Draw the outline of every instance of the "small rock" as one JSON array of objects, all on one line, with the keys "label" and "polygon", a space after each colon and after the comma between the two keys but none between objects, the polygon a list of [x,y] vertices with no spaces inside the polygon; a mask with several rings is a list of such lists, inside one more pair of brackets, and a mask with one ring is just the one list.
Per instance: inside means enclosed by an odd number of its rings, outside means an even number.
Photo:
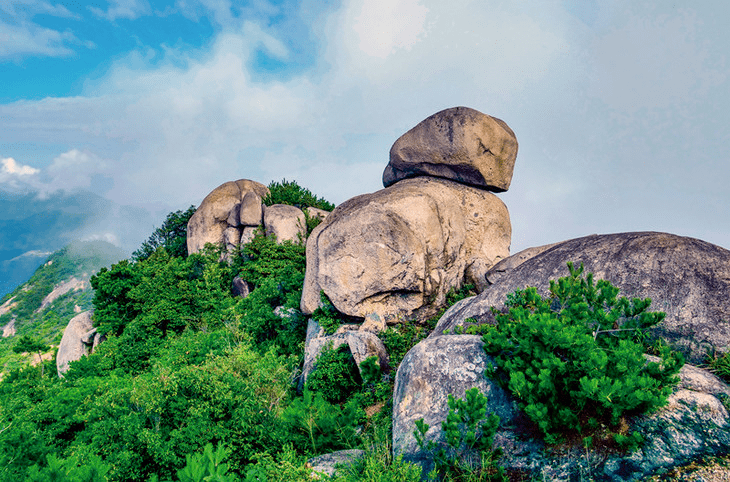
[{"label": "small rock", "polygon": [[271,206],[266,206],[264,210],[264,224],[267,235],[275,235],[278,243],[288,240],[295,242],[304,241],[306,234],[306,220],[303,212],[298,208],[294,206],[280,204],[276,204]]}]

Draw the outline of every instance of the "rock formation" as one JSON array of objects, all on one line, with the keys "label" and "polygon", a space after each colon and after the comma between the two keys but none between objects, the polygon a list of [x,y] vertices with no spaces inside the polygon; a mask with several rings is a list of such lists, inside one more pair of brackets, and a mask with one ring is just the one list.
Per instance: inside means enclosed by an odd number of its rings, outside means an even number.
[{"label": "rock formation", "polygon": [[644,232],[594,235],[562,242],[529,259],[510,271],[504,271],[498,281],[478,296],[457,303],[444,314],[431,336],[437,336],[471,318],[479,322],[487,322],[490,318],[490,307],[503,305],[508,293],[530,286],[536,286],[541,294],[547,295],[550,280],[568,275],[567,261],[584,264],[586,272],[592,272],[595,279],[606,279],[620,289],[620,296],[652,299],[650,310],[667,312],[665,320],[652,330],[653,335],[662,338],[684,353],[689,361],[696,364],[705,362],[708,351],[726,352],[730,343],[730,251],[700,240],[664,233]]},{"label": "rock formation", "polygon": [[395,142],[384,175],[385,189],[353,198],[340,205],[311,235],[307,244],[307,270],[301,306],[303,313],[311,314],[319,305],[322,290],[339,311],[351,316],[362,317],[374,312],[390,322],[405,318],[422,320],[433,314],[444,304],[446,292],[467,282],[474,283],[479,291],[486,286],[485,272],[495,263],[508,256],[511,237],[511,226],[506,206],[488,190],[503,191],[509,187],[517,151],[515,135],[504,122],[463,106],[437,113],[423,121]]},{"label": "rock formation", "polygon": [[306,236],[306,218],[304,212],[300,209],[294,206],[279,204],[265,207],[263,216],[266,235],[275,235],[278,242],[286,240],[296,241],[304,240]]},{"label": "rock formation", "polygon": [[[240,242],[241,234],[245,226],[259,226],[262,220],[250,212],[252,203],[255,207],[257,197],[260,208],[260,199],[266,196],[269,192],[268,188],[262,184],[251,180],[242,180],[226,182],[207,195],[188,222],[187,237],[187,244],[188,252],[192,254],[201,250],[208,243],[226,246]],[[245,200],[245,212],[242,220],[241,211]]]},{"label": "rock formation", "polygon": [[501,120],[466,107],[456,107],[441,111],[427,118],[398,139],[391,148],[390,161],[383,174],[383,185],[387,187],[403,179],[419,176],[427,176],[443,178],[497,192],[504,192],[510,187],[518,146],[516,138],[512,130]]},{"label": "rock formation", "polygon": [[97,334],[92,322],[92,311],[86,311],[77,315],[70,320],[63,334],[56,357],[56,363],[59,376],[63,377],[63,374],[68,370],[70,362],[78,360],[92,351],[94,347],[103,341],[101,336]]},{"label": "rock formation", "polygon": [[304,363],[299,388],[303,388],[309,375],[316,369],[316,362],[323,349],[328,346],[334,349],[346,344],[349,349],[358,368],[363,361],[372,356],[377,357],[382,371],[385,372],[389,370],[389,358],[383,342],[374,334],[367,330],[358,329],[357,325],[348,330],[343,327],[332,335],[326,335],[316,321],[310,318],[307,330],[307,337],[305,343]]},{"label": "rock formation", "polygon": [[393,399],[393,455],[403,455],[404,459],[418,463],[428,471],[433,466],[429,456],[420,450],[413,435],[416,419],[423,418],[430,426],[425,439],[434,441],[443,440],[441,425],[448,413],[447,394],[462,398],[468,388],[477,387],[488,397],[487,413],[495,413],[501,417],[500,427],[495,437],[495,446],[505,451],[498,464],[509,471],[529,472],[537,478],[558,481],[580,480],[580,475],[590,473],[596,480],[637,481],[661,468],[675,467],[699,458],[724,454],[730,444],[730,415],[723,401],[730,397],[730,387],[709,372],[687,364],[680,372],[680,384],[669,398],[667,406],[652,414],[632,418],[628,424],[645,438],[644,446],[628,454],[585,449],[580,444],[549,452],[541,441],[526,436],[528,423],[509,394],[484,376],[484,369],[494,363],[483,353],[481,337],[470,335],[445,335],[426,339],[409,351],[398,369]]},{"label": "rock formation", "polygon": [[511,232],[508,212],[502,201],[489,192],[442,179],[422,177],[403,181],[383,190],[353,198],[338,206],[326,220],[313,231],[307,244],[307,268],[301,311],[310,314],[319,306],[320,290],[324,291],[338,311],[351,316],[364,317],[369,313],[376,312],[387,319],[413,316],[442,305],[450,288],[460,287],[465,278],[472,283],[483,279],[487,269],[494,263],[508,256]]}]

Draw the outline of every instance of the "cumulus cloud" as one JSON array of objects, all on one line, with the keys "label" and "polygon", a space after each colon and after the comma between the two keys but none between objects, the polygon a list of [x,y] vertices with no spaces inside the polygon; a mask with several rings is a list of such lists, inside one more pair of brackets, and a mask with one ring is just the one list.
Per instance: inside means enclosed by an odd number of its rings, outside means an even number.
[{"label": "cumulus cloud", "polygon": [[[0,105],[7,131],[13,135],[50,139],[68,146],[42,174],[49,185],[87,187],[103,176],[115,180],[105,194],[119,203],[164,201],[177,208],[198,203],[211,189],[230,179],[250,178],[266,182],[271,179],[297,178],[314,191],[338,203],[353,195],[378,189],[390,146],[398,136],[430,114],[454,105],[466,105],[503,118],[517,133],[520,149],[512,189],[502,196],[512,211],[517,247],[557,240],[543,232],[563,225],[565,236],[592,230],[614,215],[616,203],[635,206],[625,217],[638,222],[649,217],[639,209],[646,201],[641,189],[623,189],[650,172],[672,172],[673,179],[687,178],[682,158],[690,148],[679,144],[683,134],[704,141],[719,159],[727,159],[727,147],[703,132],[701,111],[727,81],[717,52],[704,35],[697,17],[690,12],[662,13],[625,9],[629,3],[611,4],[595,15],[584,5],[579,15],[563,6],[567,2],[534,2],[529,5],[505,2],[402,0],[350,0],[330,9],[317,21],[307,20],[318,43],[315,64],[279,79],[256,80],[252,65],[259,49],[284,62],[292,60],[293,50],[267,23],[241,17],[228,0],[179,0],[175,6],[191,18],[210,14],[221,27],[210,45],[193,52],[171,49],[153,64],[142,50],[117,60],[104,78],[88,86],[81,97]],[[690,128],[669,121],[678,102],[698,125]],[[641,109],[661,110],[663,116],[642,120]],[[666,203],[672,199],[667,188],[654,196]],[[672,140],[665,149],[651,139]]]}]

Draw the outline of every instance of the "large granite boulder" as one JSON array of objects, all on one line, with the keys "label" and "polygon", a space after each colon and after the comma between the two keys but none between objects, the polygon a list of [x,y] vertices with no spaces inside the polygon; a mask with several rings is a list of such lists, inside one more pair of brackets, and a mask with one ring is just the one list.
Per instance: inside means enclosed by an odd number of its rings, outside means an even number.
[{"label": "large granite boulder", "polygon": [[279,243],[286,241],[300,242],[304,240],[306,236],[306,218],[304,212],[300,209],[294,206],[281,204],[275,204],[270,206],[266,206],[263,211],[263,219],[266,235],[274,235]]},{"label": "large granite boulder", "polygon": [[462,324],[470,317],[477,322],[490,322],[492,306],[502,307],[508,293],[534,285],[542,295],[548,295],[549,281],[569,275],[566,262],[583,263],[586,271],[594,273],[594,279],[606,279],[619,288],[621,296],[652,299],[650,310],[667,312],[665,320],[652,330],[652,335],[662,338],[684,353],[690,363],[700,364],[706,361],[707,354],[712,351],[727,352],[730,345],[730,251],[723,248],[697,239],[657,232],[635,232],[605,235],[594,235],[562,242],[525,261],[511,270],[505,270],[497,281],[478,296],[460,301],[449,309],[440,320],[431,336],[437,336]]},{"label": "large granite boulder", "polygon": [[[207,195],[189,221],[187,228],[187,244],[188,252],[192,254],[201,250],[208,243],[225,246],[234,245],[241,237],[241,206],[245,199],[244,212],[244,221],[248,219],[251,203],[255,204],[256,199],[261,199],[270,192],[264,184],[249,180],[243,179],[224,183]],[[245,197],[250,192],[254,193],[256,197]],[[259,217],[257,225],[261,222]]]},{"label": "large granite boulder", "polygon": [[338,310],[350,316],[362,317],[376,312],[384,319],[428,317],[443,304],[450,288],[459,288],[465,280],[486,286],[484,274],[495,263],[509,255],[511,228],[508,211],[501,200],[489,192],[443,179],[420,177],[401,181],[386,189],[352,198],[339,206],[313,231],[307,242],[307,265],[301,307],[304,313],[310,314],[319,306],[321,289]]},{"label": "large granite boulder", "polygon": [[62,377],[64,373],[68,370],[70,362],[79,360],[83,356],[89,353],[93,346],[95,333],[92,321],[92,311],[87,311],[74,316],[69,322],[65,329],[60,343],[58,349],[56,357],[57,373]]},{"label": "large granite boulder", "polygon": [[510,187],[518,146],[514,132],[501,120],[467,107],[456,107],[441,111],[429,117],[407,132],[396,141],[390,150],[390,161],[383,174],[383,185],[387,187],[403,179],[419,176],[428,176],[444,178],[498,192],[506,191]]},{"label": "large granite boulder", "polygon": [[583,479],[621,481],[639,480],[660,470],[666,470],[705,457],[730,454],[730,415],[727,409],[730,387],[711,373],[690,365],[685,365],[679,374],[680,382],[664,407],[655,413],[627,418],[629,430],[637,430],[646,441],[638,450],[628,453],[598,448],[586,450],[580,443],[548,448],[536,435],[537,431],[520,411],[510,395],[484,376],[484,368],[493,365],[492,359],[484,354],[480,337],[471,335],[446,335],[426,339],[414,347],[404,358],[397,372],[393,401],[393,451],[395,456],[403,455],[404,459],[421,465],[426,473],[434,466],[430,454],[420,450],[413,435],[416,419],[423,418],[430,426],[425,439],[437,442],[445,440],[441,425],[448,413],[447,398],[449,393],[460,399],[469,388],[477,387],[488,397],[487,413],[496,413],[502,419],[493,445],[505,453],[497,462],[510,474],[528,474],[541,480],[570,481]]}]

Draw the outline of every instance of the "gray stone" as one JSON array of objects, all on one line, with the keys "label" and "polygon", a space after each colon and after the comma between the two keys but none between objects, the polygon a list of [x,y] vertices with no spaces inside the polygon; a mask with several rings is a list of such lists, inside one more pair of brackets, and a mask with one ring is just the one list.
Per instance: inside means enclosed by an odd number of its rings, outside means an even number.
[{"label": "gray stone", "polygon": [[488,270],[485,276],[487,286],[494,284],[508,273],[521,264],[539,254],[561,243],[552,243],[550,244],[527,248],[498,262]]},{"label": "gray stone", "polygon": [[371,332],[376,334],[386,330],[387,326],[384,320],[376,313],[370,313],[365,316],[364,322],[360,325],[359,330]]},{"label": "gray stone", "polygon": [[667,312],[666,319],[651,331],[653,336],[663,338],[677,349],[682,351],[691,363],[698,364],[705,362],[708,351],[727,352],[730,341],[730,251],[700,240],[665,233],[647,232],[635,232],[605,235],[594,235],[563,242],[520,264],[476,297],[461,301],[450,308],[442,317],[431,336],[437,336],[462,324],[469,318],[486,323],[491,321],[490,307],[502,307],[507,295],[517,289],[535,285],[541,294],[548,295],[549,281],[568,275],[567,262],[584,263],[586,272],[594,273],[594,279],[606,279],[620,289],[620,296],[652,299],[650,310]]},{"label": "gray stone", "polygon": [[459,288],[464,283],[484,279],[487,268],[509,255],[511,228],[507,209],[500,199],[488,192],[443,179],[422,177],[403,181],[380,191],[355,197],[339,205],[312,233],[307,243],[307,265],[301,305],[303,313],[311,314],[320,305],[320,290],[324,291],[339,312],[360,318],[375,312],[387,322],[401,318],[425,319],[434,314],[445,302],[446,295],[451,288]]},{"label": "gray stone", "polygon": [[377,356],[383,372],[389,370],[389,358],[382,341],[373,333],[354,330],[348,330],[330,335],[323,335],[320,326],[315,322],[308,325],[307,336],[305,344],[305,351],[304,364],[300,381],[300,390],[304,385],[308,377],[316,367],[316,361],[323,349],[328,345],[335,349],[347,343],[358,369],[364,360],[372,356]]},{"label": "gray stone", "polygon": [[[202,250],[206,243],[224,245],[224,232],[229,226],[229,220],[232,211],[240,209],[241,202],[247,192],[253,192],[262,197],[268,194],[268,188],[262,184],[254,181],[242,179],[242,180],[226,182],[209,193],[189,220],[187,230],[187,242],[188,252],[192,254]],[[237,224],[234,216],[231,221]]]},{"label": "gray stone", "polygon": [[241,237],[241,231],[237,228],[233,227],[229,227],[224,230],[223,235],[223,244],[229,252],[238,247],[240,243]]},{"label": "gray stone", "polygon": [[240,245],[243,245],[247,244],[253,240],[256,234],[260,227],[254,227],[248,226],[244,227],[241,233]]},{"label": "gray stone", "polygon": [[489,410],[499,415],[502,421],[499,432],[505,432],[521,419],[516,404],[501,387],[484,376],[485,369],[494,363],[483,351],[481,337],[473,335],[452,335],[432,338],[421,341],[406,354],[397,371],[393,396],[393,456],[404,455],[404,460],[420,464],[426,474],[434,467],[429,455],[420,450],[413,433],[416,428],[415,421],[422,418],[430,427],[425,437],[427,441],[441,442],[445,441],[441,426],[448,413],[448,394],[462,399],[469,388],[476,387],[488,398]]},{"label": "gray stone", "polygon": [[294,242],[304,241],[306,236],[306,221],[303,211],[294,206],[280,204],[276,204],[271,206],[265,206],[264,211],[264,224],[267,235],[275,235],[277,242],[281,243],[288,240]]},{"label": "gray stone", "polygon": [[639,480],[660,470],[666,470],[703,458],[730,454],[730,416],[727,409],[730,392],[730,387],[713,374],[688,364],[679,373],[680,383],[669,397],[667,405],[655,413],[625,418],[628,430],[640,432],[646,442],[631,454],[602,449],[586,449],[579,444],[566,444],[549,450],[541,440],[529,437],[536,432],[519,410],[509,394],[484,377],[485,367],[494,363],[483,353],[481,337],[469,335],[452,335],[429,338],[416,345],[404,358],[397,372],[393,401],[393,452],[422,466],[426,474],[433,466],[430,455],[419,450],[413,435],[416,419],[423,418],[430,426],[425,438],[436,442],[443,441],[441,426],[448,412],[447,399],[449,393],[460,399],[467,389],[476,386],[488,397],[487,413],[496,413],[502,419],[493,446],[503,450],[504,454],[497,463],[511,473],[526,472],[541,480],[573,481],[590,479],[624,481]]},{"label": "gray stone", "polygon": [[419,176],[439,177],[497,192],[505,191],[510,187],[518,146],[516,138],[512,130],[501,120],[466,107],[456,107],[441,111],[429,117],[399,138],[392,147],[390,153],[390,161],[383,174],[383,185],[387,187],[403,179]]},{"label": "gray stone", "polygon": [[256,227],[262,224],[263,220],[263,209],[261,196],[252,191],[248,191],[243,198],[240,207],[240,216],[239,214],[240,223],[245,226]]},{"label": "gray stone", "polygon": [[332,478],[336,474],[338,466],[348,466],[365,456],[365,451],[358,449],[350,449],[346,450],[342,450],[331,453],[321,455],[308,460],[307,466],[312,469],[314,473],[312,478],[317,479],[320,477],[315,474],[324,474]]},{"label": "gray stone", "polygon": [[89,353],[91,347],[87,344],[89,332],[93,329],[92,316],[92,311],[87,311],[74,316],[69,322],[64,331],[58,350],[56,357],[57,371],[60,377],[68,370],[70,362],[79,360],[83,356]]},{"label": "gray stone", "polygon": [[237,276],[232,280],[232,294],[241,298],[245,298],[252,292],[251,288],[248,282]]}]

